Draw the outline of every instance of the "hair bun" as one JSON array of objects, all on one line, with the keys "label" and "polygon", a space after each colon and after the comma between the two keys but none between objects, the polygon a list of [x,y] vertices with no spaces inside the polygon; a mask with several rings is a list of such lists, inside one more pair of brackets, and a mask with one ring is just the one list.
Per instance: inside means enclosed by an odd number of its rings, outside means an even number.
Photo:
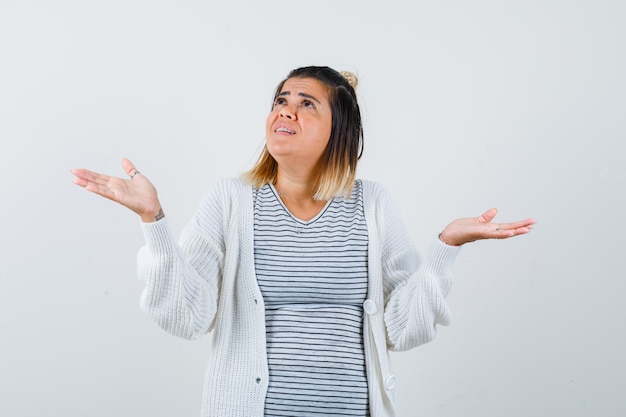
[{"label": "hair bun", "polygon": [[358,79],[354,73],[347,71],[343,70],[345,71],[340,71],[340,73],[348,82],[350,86],[355,90],[358,84]]}]

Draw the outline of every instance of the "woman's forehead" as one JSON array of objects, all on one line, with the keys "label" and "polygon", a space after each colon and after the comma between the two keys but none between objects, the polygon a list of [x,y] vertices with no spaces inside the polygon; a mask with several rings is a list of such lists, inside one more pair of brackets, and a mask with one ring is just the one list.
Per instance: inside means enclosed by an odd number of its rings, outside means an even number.
[{"label": "woman's forehead", "polygon": [[327,89],[325,85],[319,81],[313,78],[302,78],[297,77],[293,78],[290,78],[286,80],[281,89],[281,91],[290,91],[295,92],[307,90],[326,92]]}]

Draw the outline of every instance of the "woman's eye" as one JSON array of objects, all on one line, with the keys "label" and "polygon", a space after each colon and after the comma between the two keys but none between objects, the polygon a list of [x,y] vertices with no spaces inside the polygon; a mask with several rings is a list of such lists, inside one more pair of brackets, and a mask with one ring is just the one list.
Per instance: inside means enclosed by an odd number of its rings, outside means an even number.
[{"label": "woman's eye", "polygon": [[[299,105],[297,106],[305,108],[314,109],[316,108],[314,103],[310,100],[303,100],[297,104]],[[288,102],[286,98],[282,97],[277,97],[274,101],[274,107],[283,106],[287,106]]]}]

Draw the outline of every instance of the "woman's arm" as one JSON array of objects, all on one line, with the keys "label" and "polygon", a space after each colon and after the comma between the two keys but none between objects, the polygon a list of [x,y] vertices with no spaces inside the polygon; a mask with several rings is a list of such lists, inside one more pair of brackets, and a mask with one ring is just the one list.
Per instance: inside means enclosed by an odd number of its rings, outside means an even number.
[{"label": "woman's arm", "polygon": [[529,219],[513,223],[492,223],[497,211],[492,209],[475,218],[459,219],[450,223],[433,243],[423,260],[413,246],[399,218],[398,211],[388,197],[381,200],[384,226],[382,240],[382,264],[385,293],[385,320],[388,344],[391,350],[406,350],[431,341],[436,336],[436,324],[448,325],[450,318],[450,311],[445,299],[452,285],[452,277],[451,268],[462,244],[482,239],[498,238],[502,239],[528,233],[536,221]]},{"label": "woman's arm", "polygon": [[221,207],[211,195],[207,197],[181,236],[180,244],[175,243],[159,202],[156,189],[146,177],[140,174],[130,160],[124,159],[121,164],[131,179],[117,178],[84,169],[71,170],[76,177],[74,183],[89,191],[114,201],[130,209],[141,217],[146,244],[138,253],[138,275],[147,282],[141,300],[141,308],[165,330],[180,337],[192,339],[206,333],[212,325],[216,311],[220,273],[224,250],[222,242]]},{"label": "woman's arm", "polygon": [[157,222],[141,224],[146,238],[146,245],[138,252],[138,276],[146,282],[140,303],[142,310],[166,331],[176,336],[188,339],[195,339],[208,332],[211,328],[216,314],[219,282],[223,263],[223,248],[218,237],[214,238],[204,233],[194,225],[194,220],[186,227],[181,236],[179,245],[173,241],[166,218]]}]

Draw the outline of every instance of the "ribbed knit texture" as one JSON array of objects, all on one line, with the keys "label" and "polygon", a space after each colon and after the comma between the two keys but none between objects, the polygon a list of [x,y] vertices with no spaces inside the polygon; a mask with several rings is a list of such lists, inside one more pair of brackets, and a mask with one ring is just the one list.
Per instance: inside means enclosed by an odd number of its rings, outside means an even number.
[{"label": "ribbed knit texture", "polygon": [[[252,188],[239,178],[220,182],[205,198],[189,224],[182,233],[179,247],[172,238],[167,219],[142,225],[147,244],[138,254],[138,275],[147,282],[141,301],[142,309],[169,333],[189,339],[197,338],[212,330],[213,338],[206,374],[202,412],[202,417],[262,417],[269,375],[268,370],[265,331],[265,309],[255,274]],[[433,339],[436,333],[436,324],[448,324],[450,314],[444,298],[451,286],[450,266],[461,248],[448,246],[436,239],[422,261],[417,255],[399,218],[397,209],[384,189],[375,183],[363,181],[363,200],[368,233],[368,313],[364,314],[363,337],[370,402],[371,417],[394,416],[394,390],[388,350],[406,350]]]}]

